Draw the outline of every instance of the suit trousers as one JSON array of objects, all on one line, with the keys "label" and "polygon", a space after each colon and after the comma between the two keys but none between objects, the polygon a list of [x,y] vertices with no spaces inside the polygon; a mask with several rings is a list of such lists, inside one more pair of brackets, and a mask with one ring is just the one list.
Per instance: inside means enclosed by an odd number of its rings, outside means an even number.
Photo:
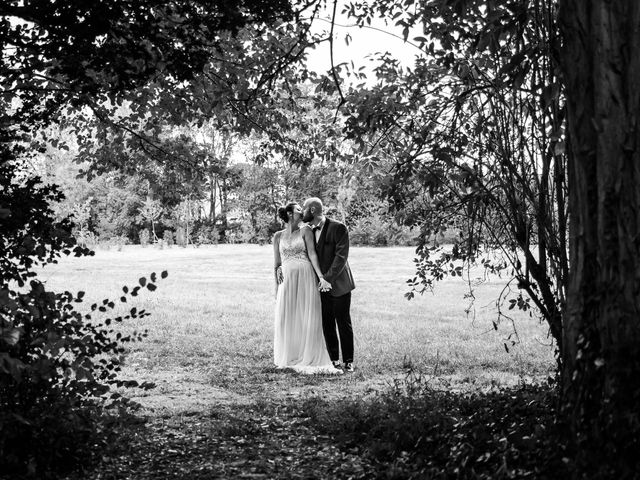
[{"label": "suit trousers", "polygon": [[[323,332],[329,356],[332,361],[339,361],[339,347],[341,347],[343,362],[348,363],[353,362],[354,349],[353,332],[350,314],[351,292],[336,298],[327,292],[321,292]],[[336,331],[336,324],[338,329],[339,339]]]}]

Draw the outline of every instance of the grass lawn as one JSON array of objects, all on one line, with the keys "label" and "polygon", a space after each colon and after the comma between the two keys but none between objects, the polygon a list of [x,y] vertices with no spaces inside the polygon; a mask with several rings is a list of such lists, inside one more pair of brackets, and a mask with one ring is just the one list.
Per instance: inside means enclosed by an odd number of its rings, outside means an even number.
[{"label": "grass lawn", "polygon": [[247,401],[258,398],[305,394],[342,395],[357,394],[382,387],[412,368],[431,378],[433,383],[457,390],[512,385],[522,380],[544,379],[554,367],[553,352],[546,327],[525,313],[513,312],[520,343],[505,351],[504,342],[514,330],[512,324],[503,320],[496,332],[491,323],[498,319],[495,301],[505,281],[492,279],[475,287],[475,313],[467,315],[466,282],[459,278],[447,279],[439,283],[435,292],[408,301],[403,297],[407,289],[405,281],[413,275],[413,248],[377,248],[357,247],[351,248],[350,263],[357,286],[352,299],[356,373],[342,378],[310,377],[277,371],[272,366],[274,289],[271,246],[245,245],[220,245],[204,247],[160,249],[129,246],[122,251],[97,250],[94,258],[67,258],[42,270],[42,277],[53,290],[86,291],[87,306],[105,298],[118,299],[123,285],[135,285],[139,276],[168,269],[169,277],[158,282],[158,289],[153,293],[143,290],[134,303],[124,304],[123,309],[135,306],[151,311],[152,316],[123,324],[123,330],[149,330],[146,341],[132,345],[126,357],[124,376],[157,382],[158,388],[135,398],[154,409],[185,410],[203,407],[216,400]]},{"label": "grass lawn", "polygon": [[168,270],[168,279],[158,281],[155,293],[144,290],[135,300],[119,308],[123,311],[134,306],[150,311],[152,316],[121,324],[122,331],[149,330],[145,341],[132,345],[126,353],[122,378],[154,382],[157,388],[147,391],[131,390],[125,393],[143,406],[136,417],[144,419],[144,427],[127,427],[111,453],[105,454],[97,466],[68,479],[137,478],[207,479],[216,478],[372,478],[379,467],[360,450],[349,448],[312,423],[305,409],[319,401],[323,411],[343,411],[341,406],[365,404],[407,377],[408,370],[421,376],[435,389],[450,392],[487,392],[524,382],[544,380],[554,369],[553,349],[544,325],[527,314],[512,312],[520,342],[505,351],[504,342],[513,332],[513,324],[503,321],[495,331],[491,322],[497,320],[495,301],[504,285],[504,280],[490,279],[475,286],[475,312],[467,316],[466,283],[458,277],[440,282],[434,294],[428,294],[407,302],[405,281],[413,275],[413,248],[351,248],[350,262],[357,286],[351,301],[355,338],[355,373],[341,376],[307,376],[276,370],[272,365],[273,308],[275,303],[271,245],[222,245],[197,248],[158,249],[129,246],[122,251],[98,250],[92,258],[68,258],[39,272],[51,290],[86,291],[86,309],[94,302],[120,298],[122,285],[135,286],[139,277]]}]

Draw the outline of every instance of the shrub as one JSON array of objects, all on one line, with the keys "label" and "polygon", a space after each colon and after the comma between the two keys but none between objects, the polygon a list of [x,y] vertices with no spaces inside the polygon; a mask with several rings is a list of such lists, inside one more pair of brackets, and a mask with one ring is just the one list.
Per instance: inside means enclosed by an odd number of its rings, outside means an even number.
[{"label": "shrub", "polygon": [[370,245],[370,233],[368,227],[368,222],[364,219],[357,219],[349,229],[349,238],[351,243],[355,245]]},{"label": "shrub", "polygon": [[168,247],[170,247],[174,245],[174,234],[172,230],[165,229],[163,233],[163,239]]},{"label": "shrub", "polygon": [[123,235],[120,235],[112,237],[111,241],[112,243],[115,247],[117,251],[121,251],[124,245],[128,245],[129,244],[129,240],[127,236]]},{"label": "shrub", "polygon": [[234,242],[247,243],[256,243],[263,244],[267,243],[275,231],[281,229],[280,225],[269,212],[259,211],[255,211],[251,217],[246,217],[242,218],[233,232],[233,236]]},{"label": "shrub", "polygon": [[[115,308],[115,302],[108,300],[91,306],[90,312],[80,313],[75,306],[82,301],[84,293],[56,293],[46,290],[45,285],[36,278],[33,268],[56,262],[61,255],[93,255],[91,251],[77,245],[71,233],[73,226],[69,220],[56,221],[49,205],[63,198],[56,186],[41,186],[38,178],[17,181],[16,167],[4,162],[0,164],[0,471],[9,474],[29,474],[42,479],[53,471],[69,468],[90,458],[93,447],[101,443],[93,437],[99,433],[99,413],[106,406],[126,406],[127,400],[117,393],[109,394],[110,386],[137,386],[137,382],[129,382],[118,379],[119,364],[125,343],[140,340],[146,333],[135,333],[124,337],[109,326],[113,323],[149,315],[134,308],[125,316],[94,321],[93,316]],[[136,296],[142,287],[155,291],[156,274],[151,274],[151,283],[143,277],[133,289],[125,287],[119,301],[126,302],[128,296]]]},{"label": "shrub", "polygon": [[195,242],[196,246],[207,244],[215,244],[219,243],[220,234],[218,228],[211,222],[206,221],[195,225],[193,233],[194,233]]},{"label": "shrub", "polygon": [[234,238],[236,242],[243,243],[249,243],[254,242],[257,237],[256,231],[250,218],[247,217],[242,219],[239,224],[239,227],[235,231]]},{"label": "shrub", "polygon": [[402,246],[412,245],[417,245],[418,241],[418,235],[412,232],[410,228],[405,226],[399,226],[394,222],[379,215],[375,215],[368,218],[361,217],[356,219],[349,229],[350,242],[356,245],[389,246],[403,245]]},{"label": "shrub", "polygon": [[150,236],[149,231],[145,228],[139,231],[139,237],[140,245],[143,247],[147,247],[145,246],[149,245],[150,240]]},{"label": "shrub", "polygon": [[188,239],[187,237],[186,230],[182,227],[178,227],[176,230],[176,244],[182,247],[186,247],[188,243]]},{"label": "shrub", "polygon": [[431,478],[482,479],[505,478],[570,478],[570,465],[566,464],[567,445],[561,425],[556,424],[554,405],[557,400],[555,391],[551,387],[526,385],[485,394],[477,393],[468,394],[435,390],[419,377],[411,376],[404,382],[398,381],[393,388],[365,401],[361,399],[335,402],[314,398],[305,401],[303,410],[314,428],[336,440],[345,450],[370,457],[377,470],[375,478]]}]

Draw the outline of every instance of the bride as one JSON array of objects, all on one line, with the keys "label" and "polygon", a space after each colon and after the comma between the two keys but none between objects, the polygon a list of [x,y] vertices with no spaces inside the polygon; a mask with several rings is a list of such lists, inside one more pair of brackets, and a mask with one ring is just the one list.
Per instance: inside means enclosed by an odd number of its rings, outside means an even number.
[{"label": "bride", "polygon": [[341,369],[334,367],[328,355],[322,329],[321,300],[319,290],[326,291],[332,287],[321,274],[316,252],[313,233],[310,227],[301,223],[302,209],[299,204],[292,202],[278,209],[278,215],[286,223],[285,228],[274,235],[274,249],[276,281],[277,287],[275,315],[274,360],[277,367],[289,368],[302,373],[342,373]]}]

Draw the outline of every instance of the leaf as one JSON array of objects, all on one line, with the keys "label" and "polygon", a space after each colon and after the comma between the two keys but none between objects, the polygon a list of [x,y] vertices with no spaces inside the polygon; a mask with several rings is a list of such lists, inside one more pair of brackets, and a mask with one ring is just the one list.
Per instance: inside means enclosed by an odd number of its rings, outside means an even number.
[{"label": "leaf", "polygon": [[166,271],[162,271],[161,276],[162,279],[166,278],[168,276],[168,272],[165,270]]},{"label": "leaf", "polygon": [[0,339],[10,346],[13,346],[17,344],[19,340],[21,332],[19,328],[12,328],[8,329],[1,329],[2,334],[0,335]]},{"label": "leaf", "polygon": [[147,290],[154,292],[157,288],[156,285],[152,283],[147,284]]},{"label": "leaf", "polygon": [[145,277],[141,277],[139,280],[139,283],[141,287],[144,287],[146,285],[147,281]]}]

